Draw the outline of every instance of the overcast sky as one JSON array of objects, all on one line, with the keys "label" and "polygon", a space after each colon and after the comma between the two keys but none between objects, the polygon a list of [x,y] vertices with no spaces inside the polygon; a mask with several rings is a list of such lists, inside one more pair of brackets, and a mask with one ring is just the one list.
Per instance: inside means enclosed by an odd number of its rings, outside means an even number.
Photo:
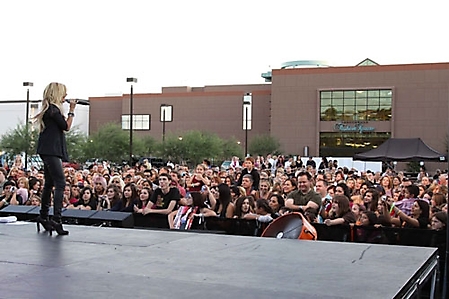
[{"label": "overcast sky", "polygon": [[34,83],[31,93],[31,99],[40,99],[44,88],[51,80],[67,84],[69,97],[80,98],[129,93],[126,77],[137,77],[134,93],[160,92],[162,86],[196,86],[253,83],[264,83],[260,74],[287,61],[296,60],[327,60],[333,65],[354,65],[368,57],[381,64],[423,63],[428,62],[449,62],[448,15],[449,2],[445,0],[419,1],[343,1],[328,0],[300,1],[231,0],[225,1],[166,0],[162,1],[114,0],[16,0],[0,2],[1,47],[0,52],[0,101],[25,99],[26,92],[21,83],[28,80]]}]

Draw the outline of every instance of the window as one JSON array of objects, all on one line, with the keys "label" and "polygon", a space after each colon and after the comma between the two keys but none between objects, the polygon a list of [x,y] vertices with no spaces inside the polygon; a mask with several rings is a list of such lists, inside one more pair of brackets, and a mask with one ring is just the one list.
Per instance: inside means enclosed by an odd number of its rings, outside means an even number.
[{"label": "window", "polygon": [[391,120],[392,94],[392,90],[388,89],[371,89],[367,90],[349,90],[327,91],[320,91],[320,121],[387,121]]},{"label": "window", "polygon": [[320,133],[320,156],[333,156],[350,157],[355,154],[376,148],[390,138],[391,134],[387,132],[369,132],[359,133],[331,132]]},{"label": "window", "polygon": [[[133,115],[133,130],[150,130],[151,116],[152,115]],[[122,115],[122,129],[125,130],[129,130],[130,128],[130,115]]]}]

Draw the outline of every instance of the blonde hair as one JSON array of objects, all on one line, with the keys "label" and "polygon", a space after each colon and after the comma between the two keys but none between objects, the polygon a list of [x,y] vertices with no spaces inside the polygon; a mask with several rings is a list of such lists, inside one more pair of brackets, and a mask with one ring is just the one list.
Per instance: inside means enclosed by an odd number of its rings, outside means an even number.
[{"label": "blonde hair", "polygon": [[28,178],[24,177],[20,177],[17,181],[17,188],[22,181],[24,183],[24,187],[22,188],[29,189],[29,182]]},{"label": "blonde hair", "polygon": [[51,82],[53,83],[48,84],[44,91],[41,111],[35,116],[35,118],[39,125],[40,131],[41,133],[45,129],[45,125],[43,121],[43,117],[45,113],[49,108],[51,104],[56,105],[62,114],[62,106],[64,99],[66,95],[66,86],[63,84],[55,82]]}]

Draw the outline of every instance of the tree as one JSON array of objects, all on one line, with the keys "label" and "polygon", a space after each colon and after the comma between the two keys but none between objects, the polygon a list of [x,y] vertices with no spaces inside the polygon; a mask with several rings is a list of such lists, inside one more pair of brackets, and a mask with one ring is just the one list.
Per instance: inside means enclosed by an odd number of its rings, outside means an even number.
[{"label": "tree", "polygon": [[237,139],[233,138],[231,138],[223,141],[222,150],[222,155],[217,157],[218,159],[225,160],[230,160],[231,157],[235,156],[239,157],[243,156],[243,151],[242,147],[238,144]]},{"label": "tree", "polygon": [[114,162],[121,162],[129,158],[129,133],[121,129],[120,125],[113,123],[108,123],[101,127],[95,133],[90,135],[86,143],[85,152],[86,158],[99,158],[108,160]]},{"label": "tree", "polygon": [[2,135],[0,142],[0,146],[2,150],[11,155],[21,154],[19,153],[26,152],[28,156],[36,154],[36,150],[38,137],[38,130],[30,130],[27,132],[26,126],[19,124],[13,129]]},{"label": "tree", "polygon": [[[20,125],[19,125],[2,136],[0,143],[0,147],[11,156],[13,156],[17,154],[26,153],[29,157],[36,154],[39,135],[39,131],[35,128],[30,127],[27,136],[27,129],[25,125]],[[80,161],[84,156],[84,147],[86,136],[75,128],[65,133],[68,153],[71,160]],[[28,139],[30,143],[26,143]]]},{"label": "tree", "polygon": [[157,150],[158,150],[157,143],[156,139],[151,136],[146,136],[142,137],[133,139],[133,143],[134,149],[133,151],[136,156],[147,157],[152,156],[156,156],[158,155]]},{"label": "tree", "polygon": [[71,161],[83,162],[87,159],[84,157],[86,157],[85,153],[87,136],[75,127],[66,133],[66,137],[67,149],[69,157]]},{"label": "tree", "polygon": [[254,156],[265,156],[276,151],[279,151],[280,145],[279,141],[276,138],[269,135],[257,135],[251,139],[250,143],[248,147],[249,153]]}]

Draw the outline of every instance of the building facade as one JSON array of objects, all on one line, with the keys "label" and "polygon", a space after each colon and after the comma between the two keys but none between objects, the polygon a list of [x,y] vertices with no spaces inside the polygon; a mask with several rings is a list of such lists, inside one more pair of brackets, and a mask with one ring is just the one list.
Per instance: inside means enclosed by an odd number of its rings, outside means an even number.
[{"label": "building facade", "polygon": [[[160,117],[160,106],[164,104],[173,106],[172,121],[165,123],[166,132],[178,134],[188,130],[205,130],[217,133],[222,138],[234,137],[238,140],[244,140],[242,98],[247,93],[252,93],[251,127],[248,138],[261,134],[269,134],[276,137],[280,142],[284,153],[288,154],[321,156],[346,157],[375,148],[390,137],[401,138],[420,137],[426,144],[440,152],[446,151],[448,129],[449,75],[449,63],[414,64],[404,65],[366,65],[362,63],[357,66],[347,67],[333,67],[278,69],[270,73],[271,84],[188,87],[165,87],[160,94],[134,94],[134,124],[137,134],[147,134],[157,138],[162,137],[162,123]],[[129,128],[130,94],[116,97],[90,98],[90,133],[96,130],[103,124],[109,122],[122,122],[123,128]]]}]

